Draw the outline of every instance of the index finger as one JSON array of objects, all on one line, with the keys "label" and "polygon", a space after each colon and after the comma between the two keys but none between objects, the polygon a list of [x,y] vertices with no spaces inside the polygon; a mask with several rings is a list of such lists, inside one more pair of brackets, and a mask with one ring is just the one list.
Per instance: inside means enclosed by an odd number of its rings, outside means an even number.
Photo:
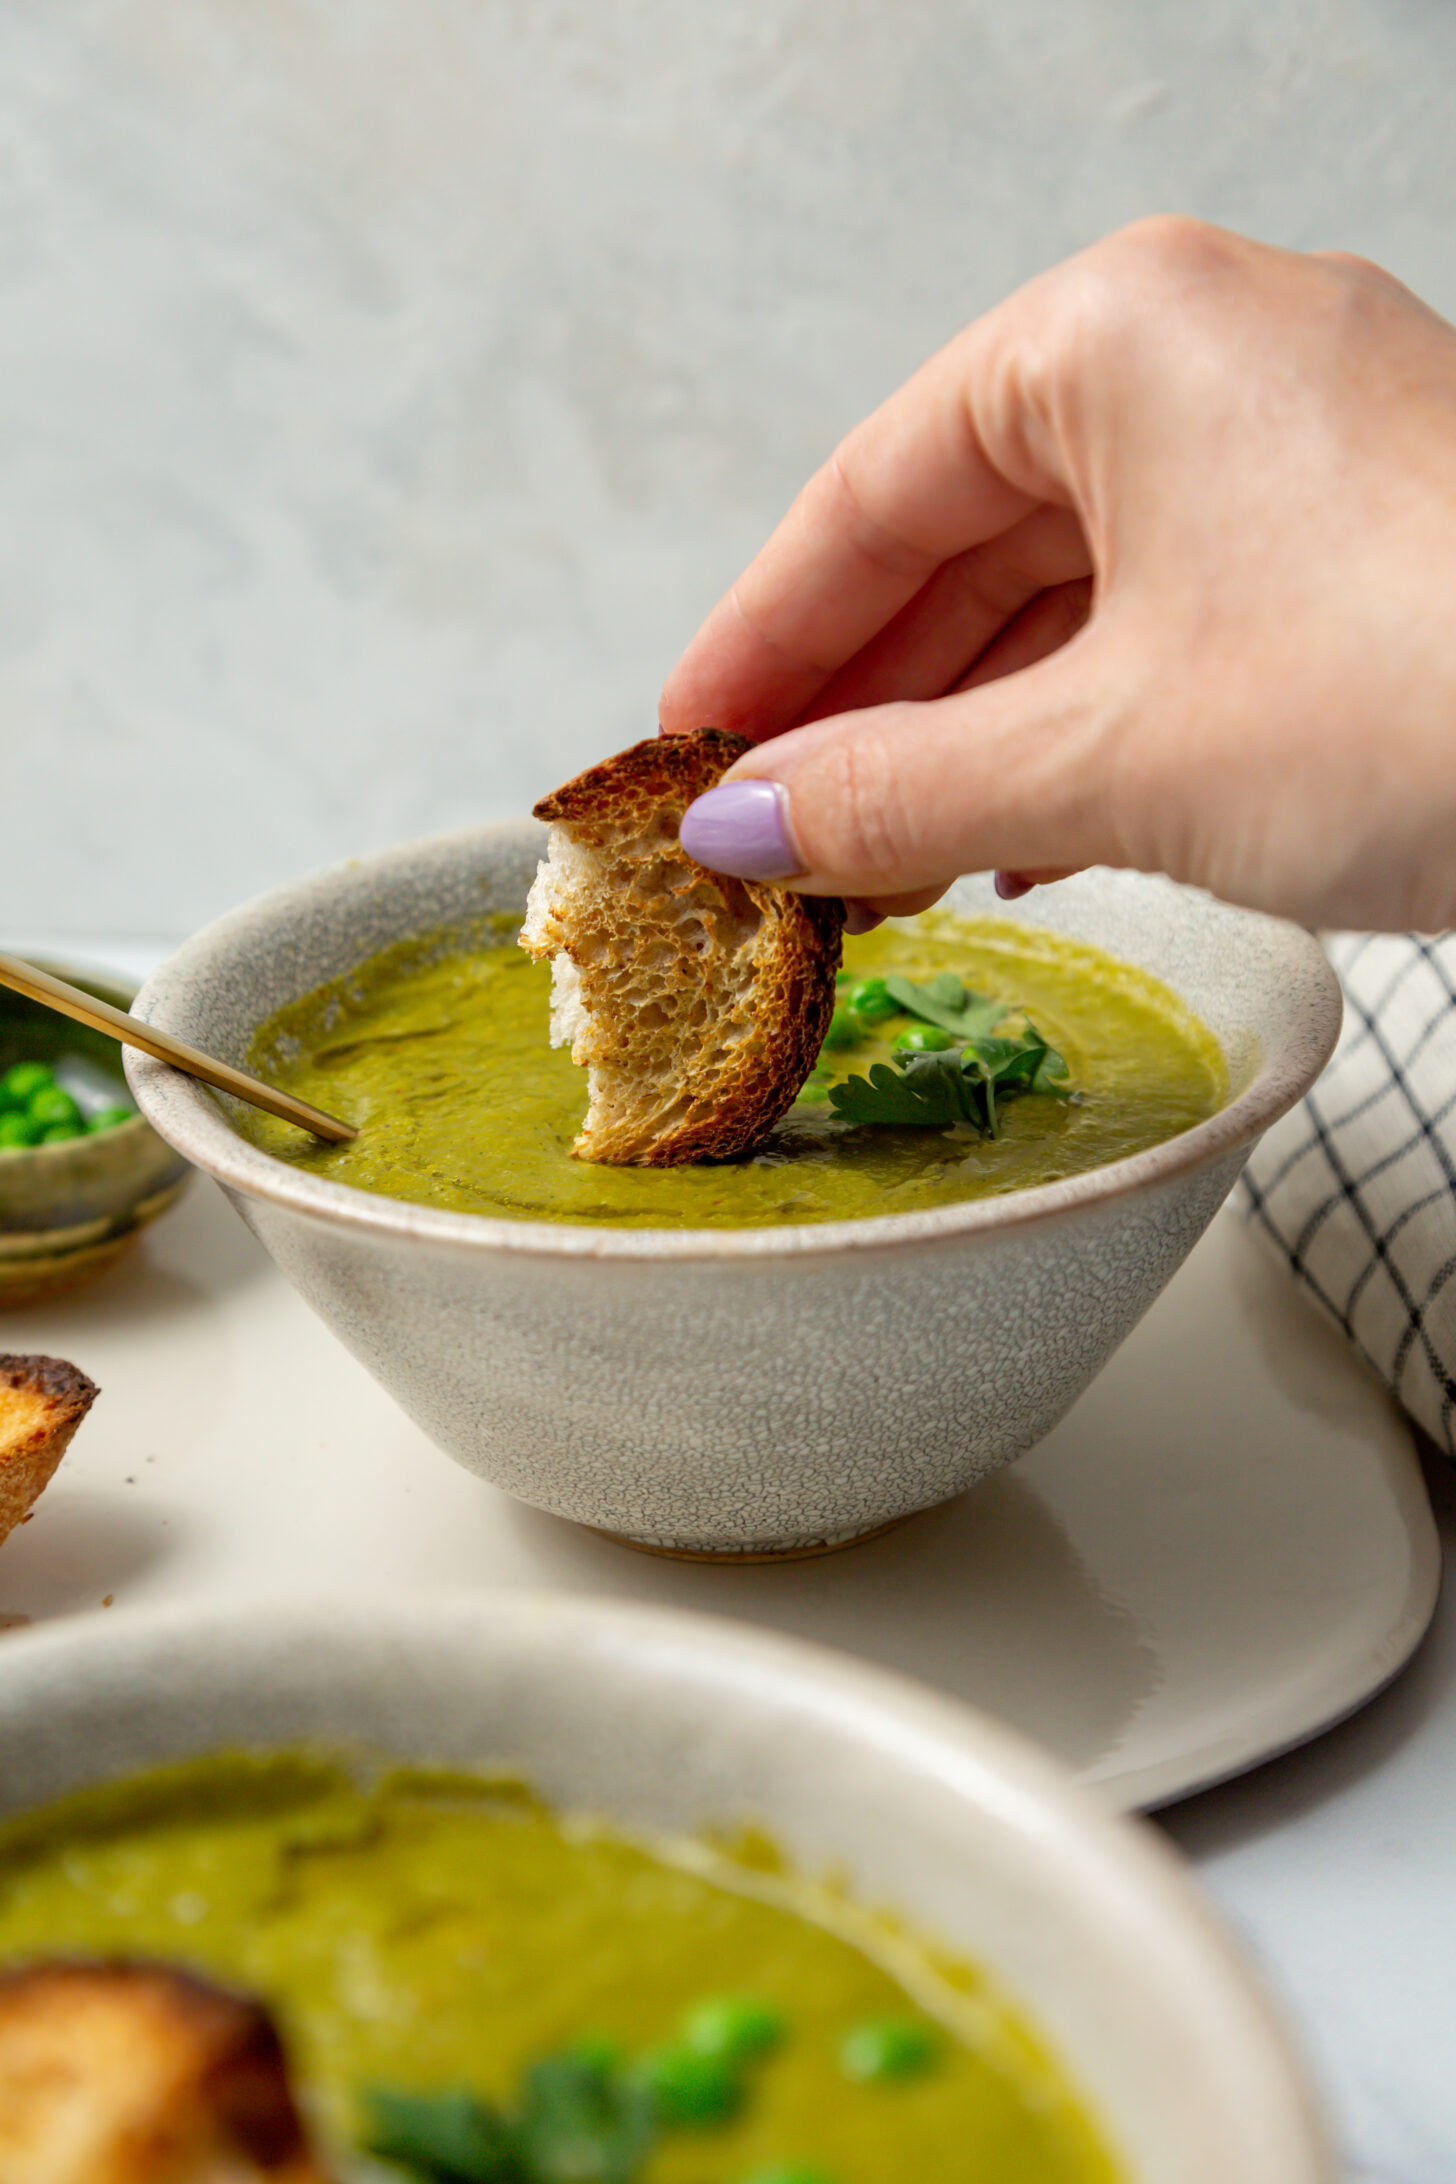
[{"label": "index finger", "polygon": [[992,320],[982,320],[957,337],[846,438],[802,492],[760,553],[699,630],[664,688],[659,715],[664,732],[682,732],[710,722],[762,741],[792,724],[833,675],[894,617],[947,559],[1000,534],[1039,504],[1039,496],[998,469],[975,422],[977,376],[996,370]]}]

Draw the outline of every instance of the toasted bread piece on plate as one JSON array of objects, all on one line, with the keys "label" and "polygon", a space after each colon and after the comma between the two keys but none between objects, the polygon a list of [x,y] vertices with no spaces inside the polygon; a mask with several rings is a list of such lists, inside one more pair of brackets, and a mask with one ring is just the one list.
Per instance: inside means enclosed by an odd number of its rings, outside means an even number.
[{"label": "toasted bread piece on plate", "polygon": [[277,2034],[264,2008],[164,1964],[51,1962],[0,1975],[0,2184],[326,2184],[308,2151]]},{"label": "toasted bread piece on plate", "polygon": [[534,806],[553,831],[530,896],[520,943],[535,957],[553,959],[552,1040],[588,1070],[590,1105],[572,1152],[586,1161],[657,1166],[726,1158],[746,1150],[788,1110],[814,1065],[833,1010],[835,974],[841,959],[843,904],[712,873],[685,855],[677,836],[683,813],[750,745],[719,729],[641,742],[576,777]]},{"label": "toasted bread piece on plate", "polygon": [[26,1515],[50,1479],[99,1391],[88,1377],[67,1361],[39,1355],[0,1354],[0,1542]]}]

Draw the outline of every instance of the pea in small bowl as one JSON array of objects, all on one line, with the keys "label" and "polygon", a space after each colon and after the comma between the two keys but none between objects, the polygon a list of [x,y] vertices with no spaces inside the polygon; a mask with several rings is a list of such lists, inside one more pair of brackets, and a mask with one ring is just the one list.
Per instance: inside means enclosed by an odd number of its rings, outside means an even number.
[{"label": "pea in small bowl", "polygon": [[[134,1110],[117,1043],[9,989],[0,989],[0,1136],[38,1103],[26,1080],[45,1071],[59,1091],[52,1128],[63,1126],[67,1106],[84,1124],[79,1133],[36,1143],[0,1143],[0,1307],[59,1293],[104,1271],[127,1250],[139,1231],[177,1199],[189,1167]],[[129,1008],[134,986],[57,962],[42,966],[117,1008]]]}]

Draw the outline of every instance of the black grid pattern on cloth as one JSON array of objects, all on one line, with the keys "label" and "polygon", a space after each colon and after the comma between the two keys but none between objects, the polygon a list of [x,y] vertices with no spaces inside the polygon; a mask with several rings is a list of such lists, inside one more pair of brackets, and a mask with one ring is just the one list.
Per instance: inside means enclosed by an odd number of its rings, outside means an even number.
[{"label": "black grid pattern on cloth", "polygon": [[1434,1441],[1456,1456],[1456,936],[1327,935],[1328,952],[1345,988],[1346,1016],[1338,1051],[1305,1102],[1269,1132],[1251,1157],[1240,1188],[1244,1208],[1284,1255],[1294,1272]]}]

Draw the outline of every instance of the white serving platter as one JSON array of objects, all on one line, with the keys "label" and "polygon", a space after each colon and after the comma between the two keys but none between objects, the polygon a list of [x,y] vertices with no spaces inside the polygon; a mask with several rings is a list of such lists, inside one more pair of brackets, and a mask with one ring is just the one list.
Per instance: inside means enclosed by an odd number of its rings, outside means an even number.
[{"label": "white serving platter", "polygon": [[439,1454],[294,1296],[214,1186],[200,1178],[129,1259],[85,1292],[0,1316],[3,1348],[66,1355],[101,1384],[102,1395],[30,1521],[0,1547],[0,1622],[12,1623],[169,1600],[255,1599],[329,1591],[534,1587],[660,1600],[800,1633],[905,1671],[1020,1726],[1125,1806],[1152,1806],[1255,1764],[1346,1714],[1393,1676],[1425,1631],[1439,1588],[1438,1542],[1412,1444],[1393,1407],[1233,1214],[1225,1211],[1163,1298],[1060,1428],[1014,1470],[881,1539],[815,1562],[714,1568],[651,1558],[510,1501]]}]

